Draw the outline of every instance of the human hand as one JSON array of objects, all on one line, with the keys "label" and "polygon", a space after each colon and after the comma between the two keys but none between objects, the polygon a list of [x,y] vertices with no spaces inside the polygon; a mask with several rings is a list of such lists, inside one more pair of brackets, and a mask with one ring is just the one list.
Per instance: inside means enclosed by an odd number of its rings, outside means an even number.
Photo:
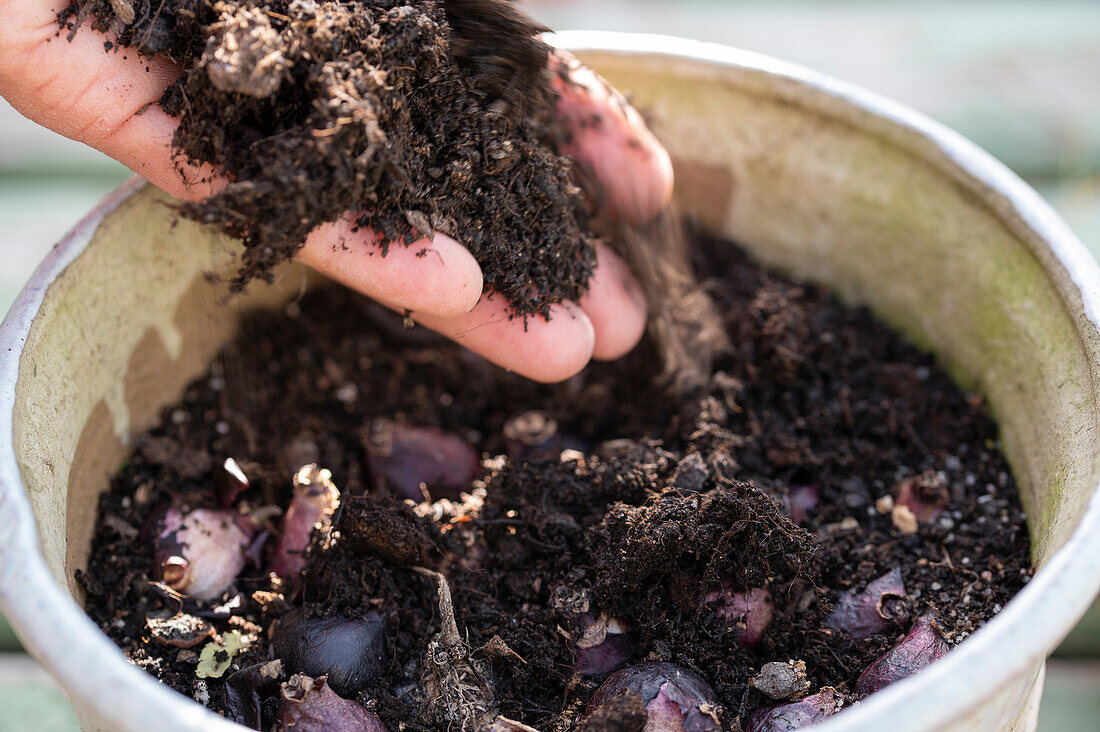
[{"label": "human hand", "polygon": [[[539,381],[559,381],[577,373],[591,358],[615,359],[629,351],[645,331],[646,307],[640,288],[621,259],[603,245],[597,252],[598,264],[587,293],[578,302],[553,305],[550,319],[508,319],[508,304],[501,298],[483,296],[482,272],[470,253],[458,242],[440,233],[421,245],[391,247],[386,257],[363,255],[377,240],[370,230],[353,231],[352,215],[313,230],[296,259],[393,309],[413,311],[413,318],[502,366]],[[212,170],[186,168],[173,159],[171,142],[177,123],[156,104],[165,89],[180,75],[180,69],[161,59],[149,59],[127,49],[105,54],[103,36],[83,27],[69,43],[58,32],[56,17],[65,0],[0,0],[0,92],[17,110],[38,123],[108,154],[172,195],[185,201],[208,197],[221,183]],[[561,97],[558,112],[574,132],[565,153],[574,157],[584,174],[599,184],[610,216],[626,222],[641,222],[653,216],[671,197],[672,169],[667,155],[636,113],[591,72],[563,53],[569,67],[572,84],[556,79]],[[427,245],[438,257],[417,256]]]}]

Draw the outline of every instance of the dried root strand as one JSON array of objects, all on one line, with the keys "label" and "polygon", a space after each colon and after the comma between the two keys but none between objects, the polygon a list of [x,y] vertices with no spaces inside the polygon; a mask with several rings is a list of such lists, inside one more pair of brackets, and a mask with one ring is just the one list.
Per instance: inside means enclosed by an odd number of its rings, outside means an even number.
[{"label": "dried root strand", "polygon": [[484,730],[484,732],[537,732],[536,729],[520,722],[515,721],[502,716],[495,718]]}]

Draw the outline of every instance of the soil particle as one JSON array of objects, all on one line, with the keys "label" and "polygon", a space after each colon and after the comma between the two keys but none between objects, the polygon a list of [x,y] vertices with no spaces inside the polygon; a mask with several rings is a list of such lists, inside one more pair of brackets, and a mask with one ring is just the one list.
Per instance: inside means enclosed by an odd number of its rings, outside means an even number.
[{"label": "soil particle", "polygon": [[[376,325],[380,315],[352,292],[326,288],[295,303],[293,319],[279,313],[253,316],[214,366],[139,444],[159,440],[166,450],[136,452],[103,496],[88,570],[77,575],[87,591],[87,612],[135,663],[180,692],[224,711],[223,690],[233,672],[273,660],[267,632],[290,610],[311,617],[385,617],[390,661],[380,677],[354,695],[390,729],[433,730],[464,719],[505,717],[541,730],[641,729],[645,712],[629,698],[603,705],[582,722],[589,699],[606,677],[577,655],[602,650],[614,627],[631,641],[611,649],[635,662],[669,662],[694,672],[714,687],[730,728],[776,703],[752,684],[766,663],[798,659],[814,695],[826,690],[830,709],[857,699],[856,679],[911,631],[912,619],[931,615],[949,646],[964,639],[1007,603],[1030,577],[1027,534],[1015,487],[980,398],[960,392],[932,361],[858,309],[848,309],[816,287],[793,284],[752,264],[735,247],[694,233],[697,271],[706,274],[731,344],[701,388],[683,397],[663,390],[652,340],[617,364],[595,364],[566,384],[532,384],[450,344]],[[248,566],[224,596],[201,603],[154,583],[150,527],[168,506],[213,506],[212,478],[232,456],[249,477],[233,508],[289,505],[288,454],[307,455],[331,471],[343,503],[328,541],[315,540],[298,583],[266,571],[274,543],[268,541],[259,567]],[[401,501],[374,473],[361,428],[382,419],[459,436],[481,460],[465,487],[434,503]],[[239,630],[255,640],[230,658],[224,674],[195,686],[196,651],[163,645],[150,636],[146,623],[182,612],[212,625],[221,638]],[[902,586],[866,606],[889,621],[854,634],[830,626],[834,609],[898,569]],[[894,525],[890,511],[903,498],[898,486],[915,480],[910,495],[940,507],[905,534]],[[271,729],[280,699],[267,693],[258,705],[259,727]],[[166,455],[191,455],[190,468],[162,458]],[[445,578],[450,600],[445,609],[437,576]],[[435,467],[430,449],[413,462]],[[248,430],[218,430],[220,423],[248,425]],[[340,398],[349,383],[360,398]]]}]

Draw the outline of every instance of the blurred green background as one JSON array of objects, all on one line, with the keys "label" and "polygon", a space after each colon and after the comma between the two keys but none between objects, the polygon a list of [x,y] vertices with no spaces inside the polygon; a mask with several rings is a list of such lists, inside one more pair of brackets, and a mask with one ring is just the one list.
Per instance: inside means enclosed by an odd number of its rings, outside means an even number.
[{"label": "blurred green background", "polygon": [[[525,3],[534,15],[553,28],[582,28],[665,33],[738,46],[794,61],[908,104],[970,137],[1028,180],[1055,206],[1094,254],[1100,256],[1100,2],[1085,0],[876,0],[752,0],[530,0]],[[88,209],[129,175],[125,169],[95,152],[31,125],[0,99],[0,228],[5,265],[0,272],[0,312],[5,312],[41,257]],[[1050,662],[1040,720],[1040,730],[1100,731],[1100,609],[1094,607]],[[20,647],[10,628],[0,619],[0,730],[76,730],[75,720],[65,698]]]}]

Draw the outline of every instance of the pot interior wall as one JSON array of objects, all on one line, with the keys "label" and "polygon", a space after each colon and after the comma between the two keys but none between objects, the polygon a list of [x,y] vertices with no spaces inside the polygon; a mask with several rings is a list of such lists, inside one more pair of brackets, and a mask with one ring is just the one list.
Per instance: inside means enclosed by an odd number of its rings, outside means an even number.
[{"label": "pot interior wall", "polygon": [[272,285],[257,283],[244,294],[228,298],[224,277],[232,272],[239,245],[180,218],[169,208],[170,198],[146,185],[106,216],[85,251],[52,283],[30,332],[21,362],[15,417],[16,454],[38,524],[46,562],[56,577],[80,601],[83,597],[74,575],[86,565],[100,494],[133,448],[133,439],[155,423],[163,408],[181,399],[184,387],[206,370],[222,344],[232,337],[241,316],[251,310],[274,307],[301,294],[311,278],[304,267],[282,267]]},{"label": "pot interior wall", "polygon": [[[922,138],[892,128],[831,98],[759,72],[684,60],[605,53],[581,54],[652,114],[677,163],[679,203],[710,229],[745,244],[760,260],[871,306],[880,316],[937,354],[958,378],[986,396],[1002,428],[1006,450],[1019,480],[1038,562],[1062,544],[1076,525],[1096,478],[1095,449],[1096,431],[1092,376],[1095,357],[1078,333],[1089,325],[1059,264],[1034,253],[1042,249],[1022,222],[1013,221]],[[204,273],[228,271],[236,246],[174,216],[161,194],[145,187],[107,216],[88,248],[50,288],[29,335],[21,366],[16,407],[16,450],[41,533],[44,554],[57,579],[78,595],[73,573],[85,565],[98,495],[132,448],[134,438],[204,370],[245,310],[277,305],[299,295],[310,277],[299,267],[283,268],[273,285],[256,286],[225,304],[223,286],[212,283]]]}]

